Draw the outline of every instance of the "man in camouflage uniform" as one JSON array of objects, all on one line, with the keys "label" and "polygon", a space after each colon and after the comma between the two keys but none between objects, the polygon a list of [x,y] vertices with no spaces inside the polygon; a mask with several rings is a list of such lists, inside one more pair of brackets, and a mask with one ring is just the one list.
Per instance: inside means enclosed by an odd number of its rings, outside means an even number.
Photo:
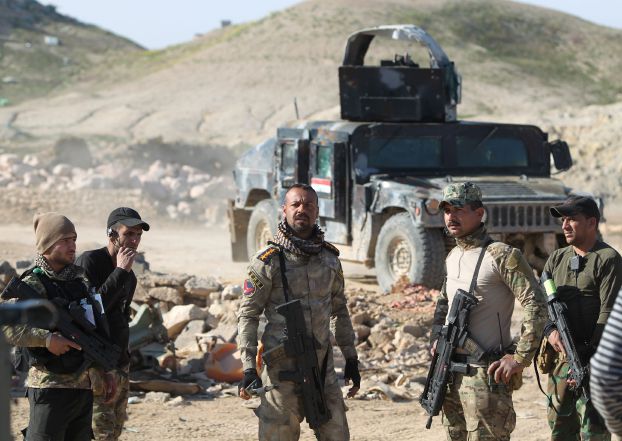
[{"label": "man in camouflage uniform", "polygon": [[[77,344],[58,333],[23,325],[2,328],[10,344],[26,348],[30,366],[26,382],[30,407],[29,427],[24,431],[26,441],[89,441],[91,436],[92,394],[88,371],[82,368],[84,358]],[[34,219],[37,253],[34,268],[22,275],[23,281],[45,298],[61,296],[70,300],[80,301],[88,297],[88,283],[81,268],[74,265],[77,235],[72,221],[57,213],[37,214]],[[106,378],[106,392],[111,393],[111,385]]]},{"label": "man in camouflage uniform", "polygon": [[[446,258],[447,274],[436,309],[432,334],[433,348],[441,328],[445,323],[449,305],[458,289],[469,290],[481,250],[486,247],[474,292],[479,302],[469,313],[468,334],[476,349],[458,348],[454,361],[470,364],[470,374],[454,373],[443,404],[443,423],[446,428],[448,440],[509,440],[516,422],[511,393],[522,384],[522,370],[530,364],[538,345],[546,319],[546,299],[535,278],[533,272],[519,250],[499,242],[492,242],[482,222],[484,211],[480,189],[472,182],[449,184],[444,190],[441,204],[448,234],[455,238],[456,244]],[[525,308],[520,338],[514,351],[510,329],[515,299]],[[479,351],[485,352],[483,358],[473,355]]]},{"label": "man in camouflage uniform", "polygon": [[[561,205],[551,208],[551,215],[562,219],[562,230],[569,246],[552,252],[543,269],[550,273],[556,285],[559,297],[566,305],[569,325],[578,355],[586,366],[597,348],[605,325],[610,314],[622,284],[622,257],[610,246],[598,239],[598,226],[600,219],[600,212],[594,200],[586,197],[572,196]],[[551,440],[575,440],[610,441],[611,435],[590,401],[586,401],[578,390],[573,390],[567,382],[569,368],[565,356],[565,349],[554,323],[548,321],[544,332],[547,337],[547,349],[552,347],[555,352],[551,360],[552,368],[549,374],[548,388],[549,402],[548,419],[552,432]]]},{"label": "man in camouflage uniform", "polygon": [[[238,341],[244,368],[244,379],[240,384],[240,396],[245,399],[250,398],[245,389],[254,382],[258,387],[262,384],[277,386],[261,396],[261,403],[256,413],[259,418],[259,440],[274,441],[299,440],[300,424],[305,416],[299,391],[296,383],[279,380],[279,372],[295,370],[294,360],[286,356],[271,361],[266,357],[260,380],[256,369],[258,324],[260,314],[265,313],[267,323],[262,339],[264,354],[280,345],[284,336],[285,318],[274,309],[286,302],[281,272],[284,271],[287,282],[289,300],[300,299],[303,306],[306,330],[317,341],[316,352],[319,365],[324,373],[324,393],[332,418],[315,432],[318,439],[336,441],[349,439],[349,431],[345,413],[345,406],[333,364],[333,351],[330,339],[331,330],[346,360],[344,375],[347,383],[350,379],[354,384],[347,395],[354,396],[360,386],[357,355],[354,346],[355,337],[347,307],[342,269],[338,258],[339,252],[334,246],[324,241],[322,232],[315,224],[318,214],[318,201],[316,192],[308,185],[296,184],[286,194],[283,209],[284,221],[280,223],[272,245],[258,253],[250,262],[243,298],[238,314]],[[279,255],[282,251],[286,268],[281,268]]]}]

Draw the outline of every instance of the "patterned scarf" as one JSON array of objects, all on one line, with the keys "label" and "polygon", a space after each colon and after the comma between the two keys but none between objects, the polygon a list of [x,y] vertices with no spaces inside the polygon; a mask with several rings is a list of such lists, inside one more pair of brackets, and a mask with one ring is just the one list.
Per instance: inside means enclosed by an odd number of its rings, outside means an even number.
[{"label": "patterned scarf", "polygon": [[317,254],[321,251],[324,241],[324,233],[316,224],[309,239],[302,239],[296,236],[294,231],[285,221],[281,221],[278,226],[277,231],[274,237],[273,242],[287,250],[295,254],[302,255],[313,255]]},{"label": "patterned scarf", "polygon": [[73,280],[77,278],[81,275],[81,269],[73,264],[68,265],[64,268],[58,273],[54,272],[54,271],[47,261],[43,256],[38,254],[35,259],[35,266],[39,267],[45,271],[50,278],[58,280],[66,281]]}]

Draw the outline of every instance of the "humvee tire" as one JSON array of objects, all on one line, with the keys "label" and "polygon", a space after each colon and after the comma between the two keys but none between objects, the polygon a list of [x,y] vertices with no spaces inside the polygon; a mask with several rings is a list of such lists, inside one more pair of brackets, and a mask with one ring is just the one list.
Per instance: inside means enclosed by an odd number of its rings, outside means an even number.
[{"label": "humvee tire", "polygon": [[381,228],[375,250],[375,266],[378,283],[382,290],[386,292],[390,291],[393,284],[404,275],[413,283],[421,284],[431,288],[440,288],[443,282],[445,249],[442,234],[440,230],[415,225],[409,213],[400,213],[391,217]]},{"label": "humvee tire", "polygon": [[276,210],[275,203],[270,199],[260,201],[256,204],[249,219],[247,234],[247,248],[249,260],[263,247],[265,247],[268,241],[271,240],[277,229]]}]

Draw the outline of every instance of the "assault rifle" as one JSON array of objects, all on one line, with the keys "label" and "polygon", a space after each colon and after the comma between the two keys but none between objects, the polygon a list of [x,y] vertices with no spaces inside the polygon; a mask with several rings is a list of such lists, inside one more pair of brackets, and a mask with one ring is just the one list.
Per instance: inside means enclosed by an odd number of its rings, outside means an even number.
[{"label": "assault rifle", "polygon": [[[117,345],[110,342],[96,333],[96,326],[87,319],[84,313],[84,309],[76,302],[71,302],[59,297],[50,300],[58,310],[58,320],[55,327],[64,337],[77,343],[82,349],[85,360],[81,370],[88,368],[93,362],[106,370],[111,370],[115,368],[122,351]],[[41,300],[39,293],[17,277],[13,277],[7,285],[0,296],[3,299],[34,300]]]},{"label": "assault rifle", "polygon": [[292,381],[300,385],[305,417],[310,427],[318,438],[318,430],[320,426],[330,420],[331,415],[327,405],[324,390],[324,376],[318,362],[314,338],[307,334],[301,301],[296,299],[276,307],[276,312],[284,316],[286,320],[286,339],[283,343],[286,355],[295,359],[295,371],[283,371],[279,373],[279,381]]},{"label": "assault rifle", "polygon": [[567,314],[567,308],[564,302],[559,299],[556,286],[551,276],[548,272],[544,271],[541,276],[541,282],[545,289],[547,296],[547,305],[549,316],[559,334],[566,353],[566,357],[569,367],[569,371],[568,378],[575,381],[574,389],[579,389],[586,400],[589,400],[589,389],[588,385],[589,369],[589,365],[582,362],[578,352],[568,323]]},{"label": "assault rifle", "polygon": [[429,416],[426,425],[427,430],[431,427],[432,418],[439,414],[446,394],[448,381],[452,372],[469,374],[469,364],[453,362],[452,357],[458,347],[466,347],[470,343],[474,343],[468,336],[467,329],[469,312],[478,304],[477,297],[459,288],[454,297],[448,315],[447,325],[441,329],[437,342],[436,348],[423,392],[418,400]]}]

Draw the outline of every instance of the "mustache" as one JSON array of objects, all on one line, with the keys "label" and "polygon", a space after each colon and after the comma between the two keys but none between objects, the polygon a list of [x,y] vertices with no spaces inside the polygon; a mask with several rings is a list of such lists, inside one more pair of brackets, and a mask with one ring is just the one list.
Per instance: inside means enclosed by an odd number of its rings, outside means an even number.
[{"label": "mustache", "polygon": [[447,226],[460,226],[461,224],[460,222],[456,221],[450,221]]},{"label": "mustache", "polygon": [[309,217],[307,215],[303,214],[299,214],[294,217],[294,219],[305,219],[309,220]]}]

